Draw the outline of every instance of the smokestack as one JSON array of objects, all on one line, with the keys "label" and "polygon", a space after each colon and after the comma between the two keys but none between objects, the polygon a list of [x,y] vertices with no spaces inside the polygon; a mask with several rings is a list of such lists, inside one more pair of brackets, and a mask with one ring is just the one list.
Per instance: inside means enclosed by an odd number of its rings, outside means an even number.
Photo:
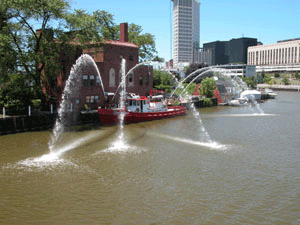
[{"label": "smokestack", "polygon": [[128,42],[128,23],[121,23],[120,26],[120,41],[123,42]]}]

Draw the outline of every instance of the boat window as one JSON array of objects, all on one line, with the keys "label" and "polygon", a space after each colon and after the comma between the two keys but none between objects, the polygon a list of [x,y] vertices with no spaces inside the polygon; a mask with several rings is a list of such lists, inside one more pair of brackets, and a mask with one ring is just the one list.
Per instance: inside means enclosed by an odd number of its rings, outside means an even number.
[{"label": "boat window", "polygon": [[135,106],[136,106],[136,100],[135,102],[134,100],[132,105]]}]

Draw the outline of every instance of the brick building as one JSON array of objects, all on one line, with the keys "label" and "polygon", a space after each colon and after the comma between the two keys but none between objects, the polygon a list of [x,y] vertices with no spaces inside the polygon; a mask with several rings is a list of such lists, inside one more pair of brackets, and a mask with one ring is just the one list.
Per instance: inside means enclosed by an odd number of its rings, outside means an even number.
[{"label": "brick building", "polygon": [[[100,73],[104,88],[105,96],[103,95],[102,86],[96,70],[94,67],[89,64],[84,65],[81,70],[81,78],[82,85],[80,91],[74,96],[77,107],[83,109],[86,104],[92,109],[105,104],[110,93],[115,93],[121,80],[121,62],[123,57],[126,61],[126,73],[138,63],[138,46],[132,43],[128,42],[128,24],[123,22],[120,26],[120,41],[106,41],[98,47],[91,45],[91,47],[86,49],[82,49],[78,47],[70,53],[67,48],[64,49],[60,57],[62,68],[57,78],[56,87],[52,88],[48,84],[44,90],[52,93],[49,94],[60,99],[63,89],[72,67],[78,58],[83,54],[89,54],[94,60]],[[149,95],[153,85],[152,74],[153,76],[153,70],[152,66],[144,65],[136,68],[126,79],[126,91],[129,93],[133,93],[141,95]],[[114,98],[116,99],[114,103],[117,103],[118,98]]]}]

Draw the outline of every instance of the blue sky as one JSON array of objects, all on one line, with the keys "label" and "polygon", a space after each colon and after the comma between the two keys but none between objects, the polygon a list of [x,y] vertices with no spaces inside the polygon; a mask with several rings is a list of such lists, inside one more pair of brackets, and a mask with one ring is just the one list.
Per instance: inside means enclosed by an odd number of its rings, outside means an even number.
[{"label": "blue sky", "polygon": [[[300,38],[300,5],[299,1],[293,0],[287,0],[283,1],[275,0],[260,0],[246,1],[236,0],[226,1],[216,0],[214,1],[202,0],[200,8],[200,47],[204,43],[216,41],[227,41],[233,38],[247,37],[256,38],[264,44],[268,44],[275,43],[280,40],[296,38]],[[70,5],[75,9],[83,9],[91,12],[97,10],[104,10],[114,15],[114,20],[116,24],[123,22],[134,23],[142,26],[144,33],[150,33],[154,35],[156,40],[156,46],[159,56],[168,60],[171,58],[170,53],[171,43],[170,12],[170,0],[152,0],[148,1],[134,0],[71,0]]]}]

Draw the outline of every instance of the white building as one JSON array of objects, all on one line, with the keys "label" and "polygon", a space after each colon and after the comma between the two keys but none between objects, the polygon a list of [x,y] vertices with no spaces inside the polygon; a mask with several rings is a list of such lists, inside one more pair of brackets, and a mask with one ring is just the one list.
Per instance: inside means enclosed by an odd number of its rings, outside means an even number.
[{"label": "white building", "polygon": [[184,63],[188,62],[189,63],[193,62],[194,52],[198,50],[199,46],[200,34],[200,2],[197,0],[170,0],[173,1],[173,58],[175,67],[180,63]]},{"label": "white building", "polygon": [[247,65],[253,65],[262,67],[267,66],[285,66],[300,65],[300,39],[293,39],[291,40],[279,41],[275,44],[263,45],[253,46],[248,48],[248,58]]}]

